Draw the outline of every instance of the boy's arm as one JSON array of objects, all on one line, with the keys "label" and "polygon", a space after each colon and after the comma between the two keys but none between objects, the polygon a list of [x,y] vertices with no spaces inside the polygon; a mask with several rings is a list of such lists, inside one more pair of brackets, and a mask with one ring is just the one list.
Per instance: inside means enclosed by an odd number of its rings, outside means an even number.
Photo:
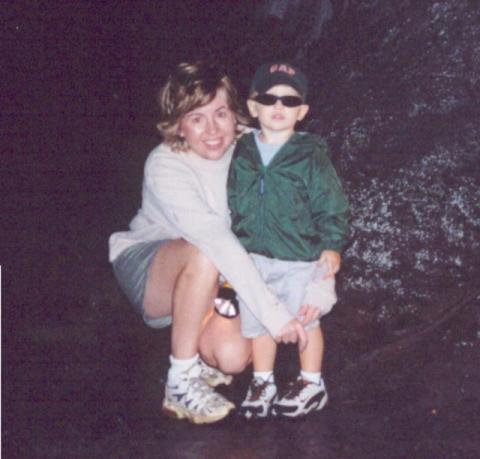
[{"label": "boy's arm", "polygon": [[320,144],[315,153],[315,167],[310,180],[310,203],[312,211],[313,220],[317,233],[321,238],[323,250],[322,255],[332,266],[332,270],[338,270],[340,263],[340,253],[347,241],[348,233],[349,204],[333,165],[328,157],[326,144]]},{"label": "boy's arm", "polygon": [[335,289],[335,274],[339,271],[341,264],[341,257],[340,252],[346,242],[348,234],[348,227],[349,205],[336,172],[328,157],[326,144],[320,144],[316,153],[316,167],[312,176],[310,185],[311,206],[315,227],[321,238],[323,250],[317,263],[317,268],[312,280],[307,285],[304,298],[299,313],[302,323],[306,324],[329,312],[337,300]]},{"label": "boy's arm", "polygon": [[341,256],[339,252],[332,250],[323,250],[318,261],[318,265],[326,265],[328,269],[326,273],[324,274],[324,278],[334,278],[335,274],[339,271],[341,264]]},{"label": "boy's arm", "polygon": [[337,300],[335,289],[335,279],[334,275],[329,275],[330,269],[328,265],[324,262],[323,263],[317,262],[316,268],[309,283],[307,284],[301,308],[298,313],[298,317],[304,325],[330,312]]}]

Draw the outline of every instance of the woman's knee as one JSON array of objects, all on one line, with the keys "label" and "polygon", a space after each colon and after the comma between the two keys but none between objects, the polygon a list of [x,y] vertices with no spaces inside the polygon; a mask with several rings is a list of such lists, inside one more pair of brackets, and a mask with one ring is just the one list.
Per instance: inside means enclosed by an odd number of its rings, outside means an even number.
[{"label": "woman's knee", "polygon": [[206,284],[217,285],[218,281],[219,272],[217,268],[205,254],[195,246],[185,241],[183,242],[187,245],[185,249],[188,253],[185,265],[180,275],[189,278],[199,279]]},{"label": "woman's knee", "polygon": [[202,297],[206,295],[214,296],[218,287],[218,271],[211,261],[196,247],[182,239],[178,239],[169,242],[158,249],[150,266],[145,288],[144,301],[144,312],[150,318],[163,317],[172,313],[174,297],[183,289],[187,289],[192,292],[196,292]]},{"label": "woman's knee", "polygon": [[251,361],[251,346],[250,341],[240,336],[226,341],[222,345],[215,348],[213,352],[217,366],[222,372],[230,374],[237,374],[242,372]]},{"label": "woman's knee", "polygon": [[223,353],[217,357],[218,366],[224,373],[231,374],[238,374],[242,373],[245,369],[251,362],[251,351],[250,346],[243,346],[240,351],[235,352],[235,354],[227,352]]}]

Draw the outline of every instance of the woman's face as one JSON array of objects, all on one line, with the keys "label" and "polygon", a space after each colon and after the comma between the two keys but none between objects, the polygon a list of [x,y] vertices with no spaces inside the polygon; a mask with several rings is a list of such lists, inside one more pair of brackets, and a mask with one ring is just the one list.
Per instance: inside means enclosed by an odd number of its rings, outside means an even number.
[{"label": "woman's face", "polygon": [[235,137],[236,120],[234,114],[228,106],[226,91],[222,88],[217,91],[215,98],[211,102],[204,106],[195,109],[187,113],[181,120],[179,124],[179,134],[184,137],[190,148],[193,152],[206,159],[211,160],[217,160],[221,158],[232,143]]}]

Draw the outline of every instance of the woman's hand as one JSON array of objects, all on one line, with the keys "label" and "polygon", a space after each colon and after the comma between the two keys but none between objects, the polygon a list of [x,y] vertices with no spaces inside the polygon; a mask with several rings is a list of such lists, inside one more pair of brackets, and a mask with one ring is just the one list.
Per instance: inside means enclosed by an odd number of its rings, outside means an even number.
[{"label": "woman's hand", "polygon": [[320,316],[320,308],[319,308],[315,306],[306,304],[301,306],[298,312],[297,317],[303,326],[304,326],[315,320],[317,320]]},{"label": "woman's hand", "polygon": [[329,278],[333,278],[340,268],[341,262],[341,257],[339,253],[335,251],[331,250],[324,250],[321,254],[320,258],[318,261],[318,265],[325,263],[328,268],[328,272],[324,276],[325,279]]},{"label": "woman's hand", "polygon": [[298,319],[291,319],[282,329],[279,334],[275,339],[278,343],[282,342],[286,344],[289,343],[298,343],[299,351],[302,352],[305,348],[308,342],[308,338],[303,326]]}]

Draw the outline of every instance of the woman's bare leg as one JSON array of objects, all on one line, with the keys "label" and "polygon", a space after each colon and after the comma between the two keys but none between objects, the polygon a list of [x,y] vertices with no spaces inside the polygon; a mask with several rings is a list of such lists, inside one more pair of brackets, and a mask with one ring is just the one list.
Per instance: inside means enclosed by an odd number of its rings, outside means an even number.
[{"label": "woman's bare leg", "polygon": [[152,319],[172,314],[173,318],[171,344],[171,352],[174,357],[181,359],[191,358],[198,352],[200,336],[205,317],[211,308],[218,286],[218,272],[215,267],[205,255],[194,246],[183,240],[176,240],[163,245],[157,252],[152,262],[147,281],[144,299],[145,314]]},{"label": "woman's bare leg", "polygon": [[213,302],[218,286],[218,271],[206,256],[195,247],[183,240],[175,240],[164,245],[157,252],[152,262],[147,282],[144,300],[145,313],[150,319],[173,314],[172,335],[172,355],[178,359],[189,358],[200,352],[205,361],[227,373],[239,373],[249,364],[251,357],[251,342],[241,336],[239,317],[232,319],[225,319],[212,311]]}]

